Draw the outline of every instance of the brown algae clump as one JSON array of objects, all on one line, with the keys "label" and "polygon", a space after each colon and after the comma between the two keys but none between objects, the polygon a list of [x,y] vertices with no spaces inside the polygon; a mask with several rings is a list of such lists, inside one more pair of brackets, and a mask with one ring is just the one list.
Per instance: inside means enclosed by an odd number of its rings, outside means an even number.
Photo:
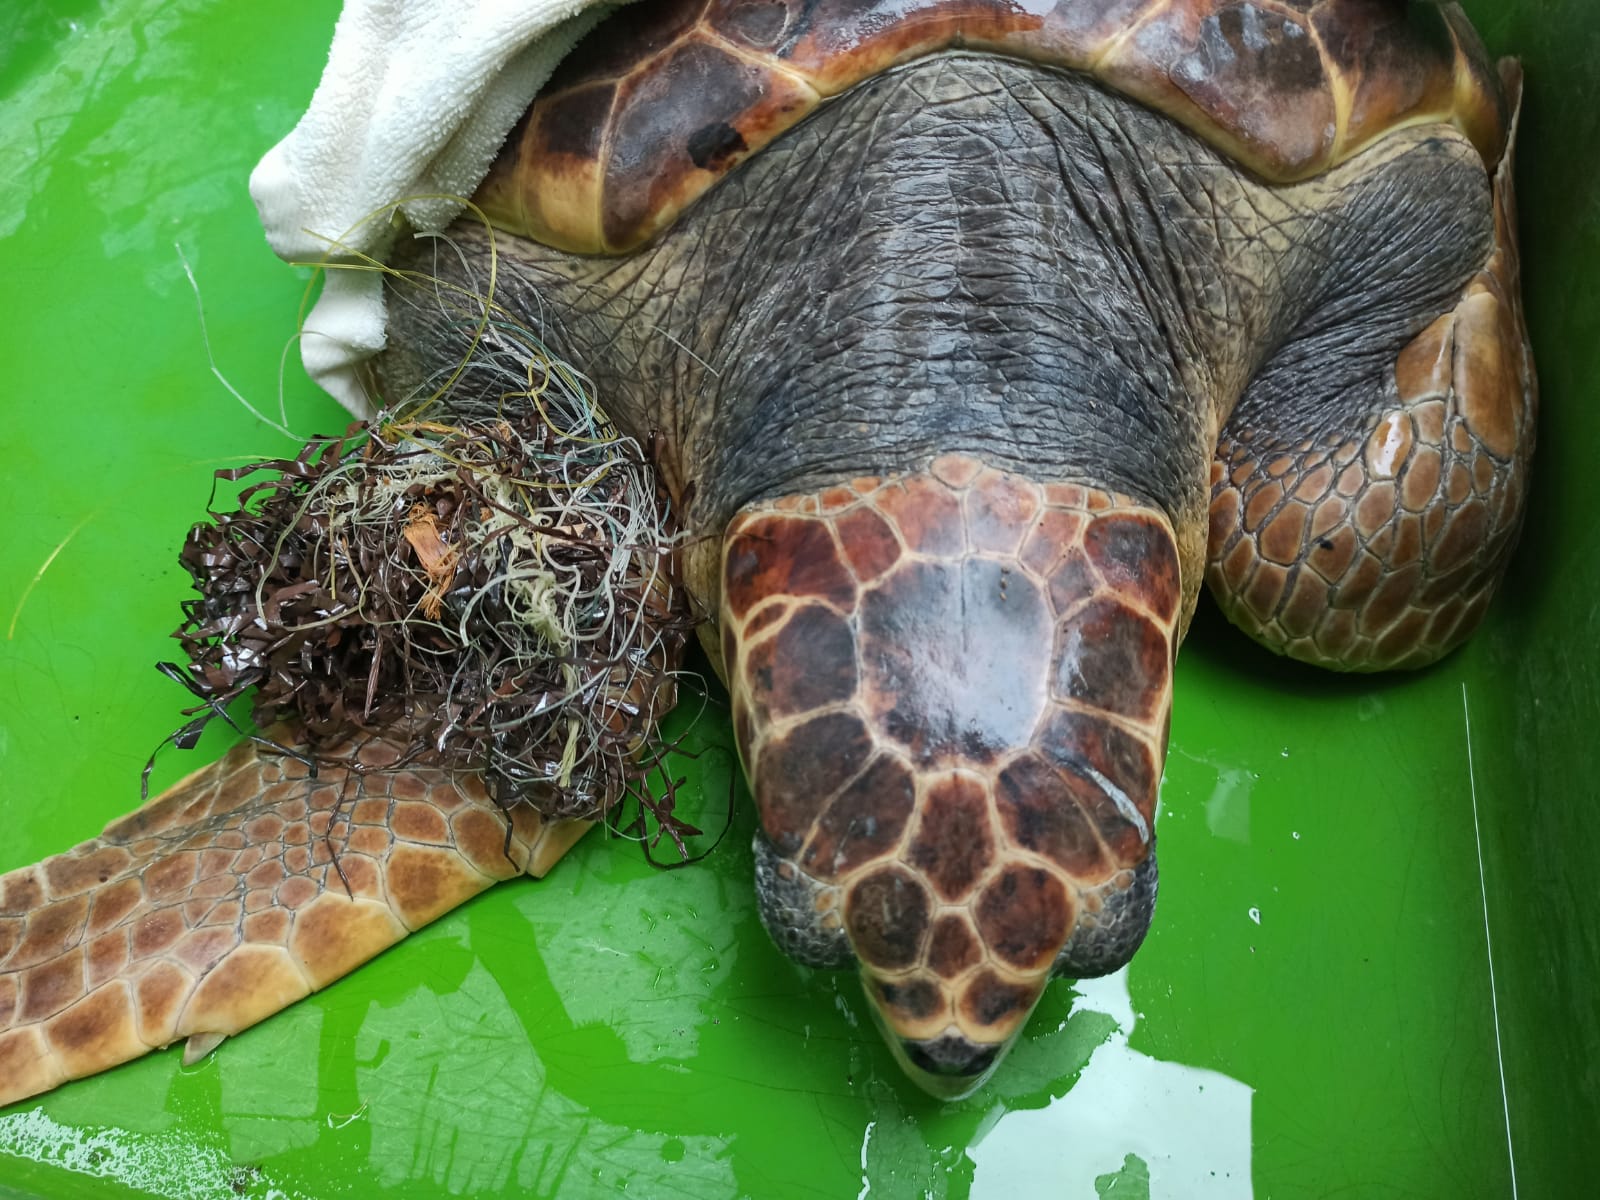
[{"label": "brown algae clump", "polygon": [[253,686],[259,724],[289,716],[302,726],[313,750],[359,729],[401,731],[413,755],[482,770],[501,805],[525,800],[547,817],[597,817],[643,781],[652,764],[642,751],[656,723],[675,701],[675,672],[692,622],[674,575],[675,542],[665,499],[640,445],[615,431],[591,401],[583,381],[515,331],[492,327],[475,349],[475,367],[504,373],[508,387],[495,404],[445,395],[413,417],[350,427],[342,436],[313,438],[296,456],[218,472],[221,481],[247,481],[234,511],[216,511],[190,531],[181,556],[201,596],[185,604],[186,620],[176,633],[191,661],[183,677],[212,713]]}]

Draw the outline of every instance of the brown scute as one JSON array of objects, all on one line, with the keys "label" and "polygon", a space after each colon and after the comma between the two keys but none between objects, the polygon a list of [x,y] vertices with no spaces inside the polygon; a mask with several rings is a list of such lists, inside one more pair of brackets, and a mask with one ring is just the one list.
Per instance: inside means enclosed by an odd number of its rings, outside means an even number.
[{"label": "brown scute", "polygon": [[135,1024],[140,1040],[151,1046],[165,1046],[177,1036],[177,1020],[194,986],[194,978],[172,961],[161,961],[140,975],[135,986]]},{"label": "brown scute", "polygon": [[[416,773],[411,771],[397,771],[388,778],[388,793],[397,800],[420,800],[426,797],[429,789],[426,781]],[[314,805],[319,808],[324,806],[323,797],[327,797],[327,806],[331,807],[336,796],[335,788],[322,788],[313,798]],[[312,832],[317,831],[315,824]]]},{"label": "brown scute", "polygon": [[984,784],[967,775],[954,775],[929,784],[918,810],[918,823],[907,852],[907,860],[923,873],[940,897],[949,902],[964,900],[977,882],[988,872],[996,852],[989,816],[989,799]]},{"label": "brown scute", "polygon": [[706,10],[706,0],[681,0],[676,3],[656,3],[641,5],[637,11],[623,11],[609,17],[596,26],[592,36],[582,39],[562,61],[546,85],[546,93],[556,93],[591,80],[611,78],[630,72],[642,62],[654,57],[688,32]]},{"label": "brown scute", "polygon": [[82,949],[75,949],[48,962],[22,972],[21,977],[19,1017],[24,1022],[40,1021],[61,1011],[84,992],[84,955]]},{"label": "brown scute", "polygon": [[769,596],[815,597],[845,607],[854,599],[855,585],[845,567],[828,524],[815,520],[764,515],[748,522],[736,517],[726,551],[724,595],[732,615],[741,621],[758,601]]},{"label": "brown scute", "polygon": [[1051,964],[1071,930],[1075,908],[1064,884],[1053,874],[1041,868],[1016,865],[1008,867],[983,889],[974,910],[980,939],[996,957],[1021,971],[1040,971]]},{"label": "brown scute", "polygon": [[506,828],[503,818],[483,808],[471,807],[453,814],[450,824],[453,843],[458,853],[476,870],[492,878],[505,879],[516,873],[515,864],[507,858],[505,843]]},{"label": "brown scute", "polygon": [[386,824],[384,825],[362,825],[349,832],[346,841],[346,849],[374,857],[380,857],[386,853],[395,838]]},{"label": "brown scute", "polygon": [[81,941],[89,902],[84,894],[47,906],[27,916],[22,939],[6,965],[13,969],[34,965]]},{"label": "brown scute", "polygon": [[231,930],[209,929],[199,929],[188,932],[179,939],[172,950],[172,957],[198,974],[202,974],[219,964],[237,944],[236,934]]},{"label": "brown scute", "polygon": [[1488,532],[1489,516],[1486,506],[1480,502],[1468,502],[1450,517],[1443,533],[1432,547],[1433,568],[1441,573],[1448,572],[1469,561],[1482,544]]},{"label": "brown scute", "polygon": [[861,582],[868,583],[878,578],[898,561],[902,552],[901,545],[888,523],[873,509],[863,506],[838,516],[836,523],[840,544],[852,570]]},{"label": "brown scute", "polygon": [[458,857],[445,857],[432,850],[406,845],[397,845],[389,856],[385,869],[385,879],[387,894],[396,913],[409,929],[416,930],[485,889],[491,881],[470,868]]},{"label": "brown scute", "polygon": [[1168,696],[1172,657],[1165,634],[1147,618],[1112,599],[1096,599],[1065,622],[1057,636],[1054,689],[1056,697],[1074,701],[1147,723],[1163,715]]},{"label": "brown scute", "polygon": [[69,1078],[141,1055],[149,1049],[136,1036],[133,1023],[129,1018],[131,1007],[128,985],[121,980],[98,989],[43,1026],[45,1036],[59,1056]]},{"label": "brown scute", "polygon": [[300,909],[311,902],[321,891],[320,882],[302,875],[293,875],[278,887],[275,897],[276,901],[281,907],[292,911]]},{"label": "brown scute", "polygon": [[1079,549],[1074,548],[1059,560],[1048,581],[1049,592],[1053,610],[1058,617],[1064,616],[1075,606],[1099,590],[1100,584],[1087,559]]},{"label": "brown scute", "polygon": [[1182,593],[1176,549],[1171,533],[1153,516],[1111,514],[1091,522],[1084,535],[1084,546],[1089,558],[1110,587],[1138,599],[1163,621],[1174,620]]},{"label": "brown scute", "polygon": [[589,161],[599,157],[610,114],[616,95],[616,84],[601,83],[571,90],[540,105],[535,136],[539,153],[568,156],[575,159]]},{"label": "brown scute", "polygon": [[85,983],[88,989],[92,990],[122,971],[128,965],[130,948],[129,930],[119,929],[101,935],[89,944],[87,954],[87,964]]},{"label": "brown scute", "polygon": [[1310,513],[1304,505],[1290,501],[1257,533],[1259,552],[1267,561],[1282,565],[1292,564],[1300,558],[1304,547],[1305,533]]},{"label": "brown scute", "polygon": [[431,805],[417,801],[403,801],[395,805],[391,819],[391,827],[396,838],[406,841],[445,846],[449,840],[449,833],[443,816]]},{"label": "brown scute", "polygon": [[897,527],[906,545],[912,552],[937,557],[952,557],[960,554],[964,548],[964,531],[960,502],[947,486],[928,475],[916,474],[907,477],[898,485],[886,485],[876,495],[877,507],[890,522]]},{"label": "brown scute", "polygon": [[971,980],[963,990],[960,1004],[961,1012],[970,1022],[996,1037],[1004,1037],[1021,1024],[1042,991],[1042,984],[1021,984],[1007,981],[991,970],[984,970]]},{"label": "brown scute", "polygon": [[[93,936],[113,927],[122,921],[143,899],[143,888],[137,877],[130,877],[115,881],[93,893],[86,929],[88,935]],[[5,957],[0,952],[0,961]]]},{"label": "brown scute", "polygon": [[284,909],[274,907],[252,912],[245,917],[241,928],[245,939],[251,942],[283,944],[287,941],[294,917],[292,913]]},{"label": "brown scute", "polygon": [[240,827],[253,844],[263,844],[278,840],[283,833],[284,821],[274,813],[269,813],[245,823]]},{"label": "brown scute", "polygon": [[919,961],[928,931],[930,901],[925,890],[915,877],[900,868],[885,867],[854,883],[849,890],[846,905],[846,929],[858,957],[869,966],[888,971],[904,970]]},{"label": "brown scute", "polygon": [[[1323,5],[1312,16],[1313,24],[1334,67],[1356,81],[1351,99],[1347,140],[1365,140],[1377,134],[1397,113],[1448,108],[1452,101],[1455,46],[1438,8],[1434,5],[1394,4],[1370,1],[1352,6]],[[1359,19],[1350,19],[1345,10],[1353,7],[1359,11]]]},{"label": "brown scute", "polygon": [[143,876],[147,896],[152,900],[163,900],[176,895],[190,887],[195,882],[198,863],[198,856],[191,852],[181,852],[172,855],[146,869]]},{"label": "brown scute", "polygon": [[795,855],[829,798],[864,766],[872,749],[872,737],[859,718],[843,712],[819,716],[764,745],[754,766],[753,787],[764,831],[785,858]]},{"label": "brown scute", "polygon": [[44,889],[32,866],[0,875],[0,916],[22,916],[36,911],[44,905]]},{"label": "brown scute", "polygon": [[354,896],[362,898],[382,898],[379,869],[373,858],[354,853],[342,853],[339,859],[340,874]]},{"label": "brown scute", "polygon": [[1298,572],[1293,585],[1280,607],[1278,618],[1279,624],[1292,637],[1310,637],[1327,610],[1327,584],[1312,571],[1303,569]]},{"label": "brown scute", "polygon": [[816,829],[800,862],[808,873],[826,882],[836,881],[896,847],[910,818],[915,798],[915,783],[911,772],[898,758],[884,753],[834,797],[816,824]]},{"label": "brown scute", "polygon": [[797,19],[802,19],[803,5],[783,0],[713,0],[707,18],[709,26],[730,41],[755,50],[770,51],[775,50]]},{"label": "brown scute", "polygon": [[972,487],[965,494],[964,503],[967,538],[974,550],[1015,555],[1039,508],[1039,497],[1036,489],[1013,477],[996,473],[981,485]]},{"label": "brown scute", "polygon": [[66,855],[49,860],[45,865],[46,880],[53,897],[60,898],[87,890],[108,881],[115,875],[126,869],[132,860],[127,851],[119,846],[102,846],[84,856]]},{"label": "brown scute", "polygon": [[296,917],[289,949],[307,975],[313,988],[319,988],[340,977],[405,936],[407,930],[394,919],[386,907],[372,901],[350,901],[341,895],[326,893]]},{"label": "brown scute", "polygon": [[[1331,159],[1337,126],[1333,95],[1322,57],[1302,17],[1277,11],[1251,0],[1220,4],[1200,19],[1192,50],[1177,57],[1167,69],[1168,77],[1202,113],[1214,114],[1250,157],[1266,162],[1276,175],[1295,176]],[[1166,49],[1160,32],[1147,37],[1136,35],[1136,44],[1157,62]]]},{"label": "brown scute", "polygon": [[981,763],[1030,740],[1048,694],[1048,653],[1052,618],[1034,580],[992,559],[969,557],[964,560],[919,560],[906,564],[863,598],[859,617],[864,699],[880,728],[906,748],[916,766],[935,765],[948,760]]},{"label": "brown scute", "polygon": [[237,947],[203,977],[180,1015],[180,1028],[192,1034],[222,1033],[230,1036],[260,1021],[308,994],[310,987],[285,948],[279,946],[245,945]]},{"label": "brown scute", "polygon": [[744,638],[747,643],[752,643],[764,632],[785,620],[793,606],[789,597],[767,597],[772,602],[764,604],[760,611],[748,621],[744,629]]},{"label": "brown scute", "polygon": [[925,978],[914,977],[901,981],[873,980],[873,989],[890,1019],[891,1026],[923,1022],[939,1014],[946,1004],[945,998],[937,983]]},{"label": "brown scute", "polygon": [[[631,75],[619,84],[601,207],[601,232],[607,244],[620,250],[635,245],[706,187],[706,169],[720,173],[794,121],[788,115],[810,106],[811,95],[793,82],[720,47],[691,37],[664,51],[652,69]],[[724,138],[716,155],[703,166],[693,160],[691,145],[719,126],[738,139],[741,148],[736,149]]]},{"label": "brown scute", "polygon": [[1005,833],[1014,845],[1049,858],[1083,884],[1099,883],[1113,870],[1088,813],[1103,808],[1106,802],[1096,785],[1075,775],[1059,773],[1030,754],[1007,767],[1000,775],[995,798]]},{"label": "brown scute", "polygon": [[41,1029],[29,1027],[0,1032],[0,1081],[6,1081],[0,1092],[7,1102],[51,1089],[67,1078],[60,1063],[49,1054],[49,1046]]},{"label": "brown scute", "polygon": [[237,900],[217,904],[209,910],[205,919],[207,924],[224,925],[231,927],[237,925],[242,918],[242,906]]},{"label": "brown scute", "polygon": [[828,608],[815,604],[798,606],[780,630],[747,653],[744,670],[754,701],[773,716],[797,714],[851,698],[857,686],[857,659],[855,639],[846,620]]},{"label": "brown scute", "polygon": [[184,924],[180,913],[173,909],[160,909],[138,919],[133,926],[131,951],[134,961],[163,953],[175,944],[184,932]]},{"label": "brown scute", "polygon": [[1023,565],[1038,575],[1052,575],[1063,557],[1069,553],[1083,531],[1084,515],[1071,509],[1050,508],[1041,516],[1025,540],[1020,555]]},{"label": "brown scute", "polygon": [[[1152,820],[1158,775],[1151,748],[1145,741],[1110,721],[1083,713],[1055,712],[1048,720],[1038,746],[1048,761],[1059,768],[1072,770],[1092,780],[1081,768],[1087,766],[1121,790],[1136,806],[1147,824]],[[1117,845],[1111,837],[1106,837],[1109,844]]]},{"label": "brown scute", "polygon": [[982,957],[982,950],[973,931],[965,918],[954,913],[946,913],[934,923],[927,957],[928,965],[936,974],[947,979],[955,978],[979,962]]},{"label": "brown scute", "polygon": [[246,883],[253,888],[274,887],[281,882],[287,875],[284,862],[276,858],[261,863],[249,871],[245,878]]}]

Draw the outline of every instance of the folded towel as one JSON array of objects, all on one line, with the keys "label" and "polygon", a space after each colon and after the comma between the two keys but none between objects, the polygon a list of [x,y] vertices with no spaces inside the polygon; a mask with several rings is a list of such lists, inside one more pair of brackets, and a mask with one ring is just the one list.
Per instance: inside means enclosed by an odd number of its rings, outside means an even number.
[{"label": "folded towel", "polygon": [[[411,196],[471,196],[507,134],[572,44],[618,4],[607,0],[347,0],[335,30],[326,70],[299,125],[264,157],[251,176],[250,188],[272,248],[288,261],[355,261],[360,254],[382,259],[395,235],[384,207]],[[357,366],[383,348],[385,316],[380,274],[333,269],[304,325],[301,353],[309,374],[351,412],[364,417],[376,411],[358,376]],[[462,210],[459,201],[418,198],[403,205],[404,218],[415,230],[438,231]]]}]

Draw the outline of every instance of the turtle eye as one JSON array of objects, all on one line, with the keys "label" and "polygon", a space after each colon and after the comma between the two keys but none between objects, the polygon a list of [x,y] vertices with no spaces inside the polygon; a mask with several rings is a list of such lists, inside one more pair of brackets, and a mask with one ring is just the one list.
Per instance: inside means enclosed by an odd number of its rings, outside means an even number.
[{"label": "turtle eye", "polygon": [[779,854],[766,835],[758,831],[754,838],[756,892],[761,920],[772,940],[785,955],[804,966],[826,969],[839,969],[855,965],[856,959],[843,928],[839,888],[819,881]]},{"label": "turtle eye", "polygon": [[1058,954],[1052,969],[1052,977],[1072,979],[1093,978],[1109,974],[1127,964],[1141,945],[1151,924],[1158,890],[1157,856],[1154,848],[1134,870],[1118,872],[1098,888],[1080,893],[1078,916],[1071,935]]}]

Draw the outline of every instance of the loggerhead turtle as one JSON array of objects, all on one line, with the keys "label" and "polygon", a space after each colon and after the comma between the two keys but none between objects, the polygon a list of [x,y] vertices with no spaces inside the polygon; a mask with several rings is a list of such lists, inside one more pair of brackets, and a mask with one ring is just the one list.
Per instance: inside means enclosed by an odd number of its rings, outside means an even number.
[{"label": "loggerhead turtle", "polygon": [[[563,65],[514,132],[478,198],[501,228],[497,299],[591,375],[620,426],[661,446],[660,470],[691,541],[683,581],[704,616],[703,639],[733,698],[736,735],[760,814],[756,883],[763,920],[782,950],[812,966],[856,966],[893,1051],[918,1083],[939,1095],[964,1095],[993,1071],[1052,975],[1089,976],[1126,963],[1149,928],[1156,891],[1153,815],[1166,744],[1173,662],[1205,578],[1229,618],[1271,649],[1340,670],[1425,666],[1471,634],[1505,568],[1521,521],[1537,396],[1520,306],[1510,171],[1519,68],[1490,62],[1457,5],[1385,0],[640,0],[598,27]],[[197,781],[69,854],[0,879],[0,1103],[190,1035],[200,1048],[294,1000],[508,871],[498,830],[471,781],[422,771],[386,783],[362,776],[370,853],[347,895],[303,844],[316,801],[246,748]],[[373,384],[398,400],[462,354],[460,326],[402,309]],[[410,261],[471,288],[488,276],[489,238],[463,225],[447,258],[415,242]],[[577,831],[526,823],[515,837],[537,872]],[[243,877],[266,856],[286,876],[254,898]]]}]

